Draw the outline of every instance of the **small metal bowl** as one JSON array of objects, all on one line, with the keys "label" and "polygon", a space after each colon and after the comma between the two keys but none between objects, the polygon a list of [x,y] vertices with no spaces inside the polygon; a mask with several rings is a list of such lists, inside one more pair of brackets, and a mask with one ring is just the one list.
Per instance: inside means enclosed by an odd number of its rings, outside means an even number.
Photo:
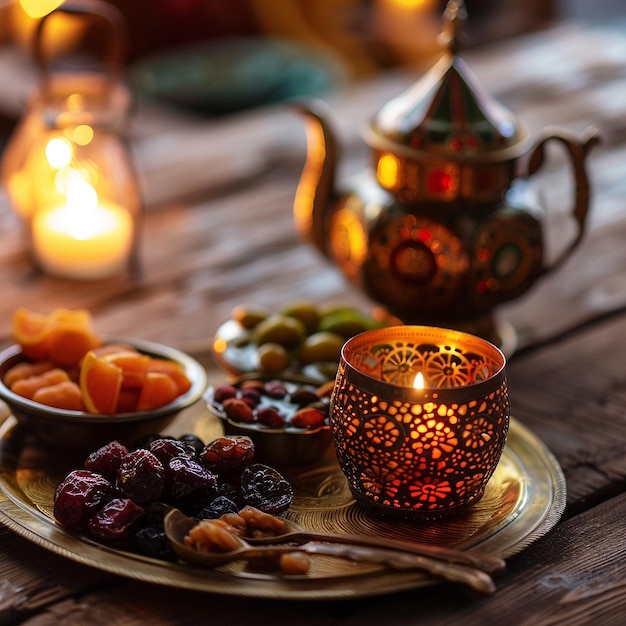
[{"label": "small metal bowl", "polygon": [[0,399],[4,401],[25,432],[32,434],[44,443],[61,447],[93,450],[115,439],[126,445],[131,445],[143,437],[158,433],[172,422],[180,412],[200,399],[207,387],[207,375],[205,369],[193,358],[173,348],[149,341],[114,338],[107,338],[107,342],[123,343],[132,346],[140,352],[153,357],[171,360],[181,365],[192,384],[189,390],[169,404],[150,411],[121,413],[113,415],[92,414],[84,412],[59,409],[35,402],[14,393],[3,382],[6,372],[24,359],[19,345],[13,345],[0,353]]},{"label": "small metal bowl", "polygon": [[[288,425],[278,428],[273,428],[257,423],[241,423],[228,418],[220,404],[214,401],[214,387],[210,387],[205,396],[208,410],[219,418],[227,435],[242,435],[250,437],[255,445],[255,460],[280,469],[285,469],[312,465],[323,459],[331,448],[332,436],[329,424],[325,423],[320,427],[305,429]],[[321,387],[320,382],[306,377],[295,375],[276,376],[263,373],[251,373],[225,383],[239,388],[247,381],[279,381],[285,384],[289,393],[285,399],[267,399],[262,402],[267,406],[275,406],[283,414],[297,411],[300,406],[289,400],[295,391],[305,386]]]}]

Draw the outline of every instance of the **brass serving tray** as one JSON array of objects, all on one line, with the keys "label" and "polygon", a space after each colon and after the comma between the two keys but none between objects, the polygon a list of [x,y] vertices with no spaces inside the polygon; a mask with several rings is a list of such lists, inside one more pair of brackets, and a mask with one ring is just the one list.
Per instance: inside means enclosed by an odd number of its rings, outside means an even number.
[{"label": "brass serving tray", "polygon": [[[55,523],[52,513],[54,488],[63,475],[80,461],[43,447],[21,433],[14,418],[9,417],[0,429],[0,519],[10,528],[27,539],[51,551],[78,562],[115,574],[147,582],[200,591],[239,596],[292,599],[342,599],[386,594],[433,584],[434,580],[418,572],[391,571],[380,566],[359,564],[329,557],[314,556],[310,572],[305,576],[292,577],[252,572],[235,565],[213,570],[162,561],[103,546],[84,536],[69,532]],[[368,534],[404,540],[411,540],[465,549],[476,549],[505,558],[517,553],[553,527],[559,519],[565,506],[565,481],[561,468],[546,446],[518,421],[512,420],[505,451],[482,499],[462,516],[434,523],[421,523],[377,517],[354,501],[332,453],[315,468],[287,474],[294,486],[296,498],[287,516],[305,528],[324,531]],[[184,431],[177,429],[177,421],[167,432],[174,434],[193,431],[207,442],[221,434],[219,421],[202,407],[196,407],[196,414],[183,423]],[[58,457],[64,457],[62,468]]]}]

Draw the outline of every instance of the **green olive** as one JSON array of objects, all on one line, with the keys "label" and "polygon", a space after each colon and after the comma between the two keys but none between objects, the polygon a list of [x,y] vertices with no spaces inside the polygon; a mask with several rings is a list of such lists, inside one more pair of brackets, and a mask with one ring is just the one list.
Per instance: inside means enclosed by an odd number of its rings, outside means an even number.
[{"label": "green olive", "polygon": [[311,334],[316,331],[319,323],[320,315],[316,304],[310,301],[305,300],[301,301],[295,301],[285,307],[281,312],[284,315],[298,319],[304,324],[307,334]]},{"label": "green olive", "polygon": [[257,355],[259,362],[259,367],[262,371],[275,373],[282,372],[290,366],[291,360],[288,352],[282,345],[270,342],[259,346],[257,350]]},{"label": "green olive", "polygon": [[234,308],[231,314],[232,319],[236,321],[244,328],[249,330],[254,328],[261,322],[271,315],[271,310],[260,305],[239,305]]},{"label": "green olive", "polygon": [[326,313],[320,320],[319,325],[319,330],[335,333],[342,336],[345,340],[372,327],[372,322],[366,318],[356,310],[347,308]]},{"label": "green olive", "polygon": [[298,346],[303,342],[306,336],[306,330],[304,324],[299,320],[295,318],[279,314],[273,314],[259,323],[255,329],[254,336],[257,345],[262,345],[266,343],[277,343],[289,350]]},{"label": "green olive", "polygon": [[336,333],[321,331],[307,337],[304,341],[298,352],[298,359],[302,365],[306,365],[319,362],[339,362],[341,350],[344,343],[344,338]]}]

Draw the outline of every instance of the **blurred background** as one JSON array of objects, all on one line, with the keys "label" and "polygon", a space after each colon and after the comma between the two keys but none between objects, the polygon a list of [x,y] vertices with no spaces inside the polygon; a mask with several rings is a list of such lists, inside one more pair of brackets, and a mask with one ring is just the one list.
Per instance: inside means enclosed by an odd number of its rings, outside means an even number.
[{"label": "blurred background", "polygon": [[[140,98],[194,114],[217,116],[278,102],[294,96],[322,95],[347,81],[355,81],[377,72],[406,67],[427,69],[440,52],[436,39],[441,27],[441,17],[446,2],[435,0],[109,0],[124,15],[128,28],[127,64],[130,78]],[[626,28],[626,1],[614,0],[466,0],[469,17],[467,27],[469,47],[539,31],[558,22],[582,22],[622,29]],[[0,0],[0,147],[13,125],[34,78],[29,49],[38,20],[61,3],[57,0]],[[47,22],[45,48],[51,60],[65,60],[77,49],[100,46],[97,33],[88,33],[68,15],[58,15]]]}]

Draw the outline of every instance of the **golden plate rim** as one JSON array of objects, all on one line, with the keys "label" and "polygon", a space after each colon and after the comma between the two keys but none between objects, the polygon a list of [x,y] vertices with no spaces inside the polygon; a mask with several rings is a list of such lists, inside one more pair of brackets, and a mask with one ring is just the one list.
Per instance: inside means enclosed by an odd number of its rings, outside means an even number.
[{"label": "golden plate rim", "polygon": [[[306,600],[337,600],[389,594],[436,584],[435,580],[417,572],[398,572],[382,569],[373,572],[315,578],[289,578],[271,575],[246,573],[232,573],[167,562],[110,548],[63,529],[27,498],[16,484],[11,485],[11,475],[0,470],[0,519],[11,529],[28,540],[56,554],[109,573],[145,582],[223,595],[273,599]],[[501,521],[485,535],[471,537],[455,547],[479,550],[492,555],[507,558],[519,552],[554,527],[562,515],[566,501],[566,486],[564,474],[556,459],[541,440],[517,420],[511,419],[509,435],[501,463],[508,464],[509,476],[519,483],[519,495],[509,511],[492,511],[495,517],[501,515]],[[16,425],[15,418],[9,417],[0,428],[0,438],[4,439]]]}]

